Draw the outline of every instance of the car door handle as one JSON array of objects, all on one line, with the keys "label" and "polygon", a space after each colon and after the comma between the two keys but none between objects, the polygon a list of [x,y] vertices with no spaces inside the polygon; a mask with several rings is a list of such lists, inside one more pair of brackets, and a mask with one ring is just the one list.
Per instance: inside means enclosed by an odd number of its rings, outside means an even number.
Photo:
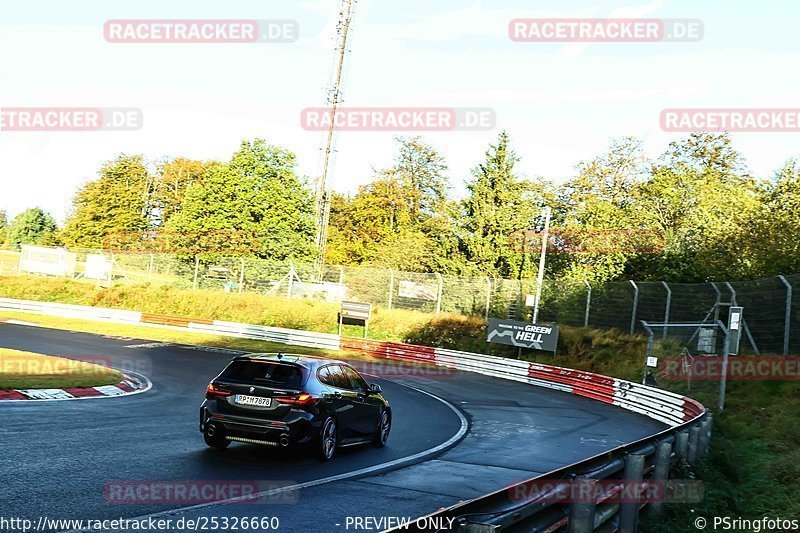
[{"label": "car door handle", "polygon": [[334,397],[338,399],[341,399],[343,396],[341,392],[336,391],[335,393],[334,391]]}]

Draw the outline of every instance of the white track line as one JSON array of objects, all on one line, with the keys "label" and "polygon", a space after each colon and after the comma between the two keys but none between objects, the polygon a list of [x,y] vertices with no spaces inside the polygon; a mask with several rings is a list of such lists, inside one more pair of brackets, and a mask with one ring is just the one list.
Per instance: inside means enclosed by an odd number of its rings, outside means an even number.
[{"label": "white track line", "polygon": [[[128,519],[129,520],[143,520],[180,514],[191,511],[203,509],[219,505],[232,504],[244,501],[254,500],[286,492],[294,491],[361,476],[415,461],[434,454],[451,446],[465,435],[469,426],[465,417],[456,407],[446,400],[431,393],[412,386],[392,381],[398,385],[406,387],[431,397],[445,405],[455,413],[459,418],[461,426],[458,432],[445,442],[434,447],[409,456],[350,472],[266,491],[245,496],[210,502],[144,515]],[[80,533],[88,531],[96,532],[101,530],[78,529],[65,531],[59,533]]]}]

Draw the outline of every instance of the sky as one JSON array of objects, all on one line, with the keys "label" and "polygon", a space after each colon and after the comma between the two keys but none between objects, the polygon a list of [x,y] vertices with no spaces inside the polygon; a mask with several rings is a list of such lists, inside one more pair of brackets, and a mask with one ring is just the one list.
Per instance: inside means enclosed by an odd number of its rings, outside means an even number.
[{"label": "sky", "polygon": [[[602,153],[613,138],[629,135],[642,137],[647,154],[656,158],[671,141],[686,135],[661,131],[659,120],[661,109],[682,107],[795,108],[800,84],[800,49],[796,35],[800,3],[790,0],[676,0],[543,2],[531,0],[358,0],[345,70],[344,107],[470,107],[494,109],[497,125],[492,129],[419,133],[446,157],[453,194],[464,195],[464,181],[502,129],[508,131],[520,160],[518,171],[525,177],[544,176],[557,182],[571,177],[576,164]],[[0,107],[67,107],[136,108],[142,110],[143,126],[135,131],[39,132],[0,131],[0,208],[12,215],[38,205],[63,222],[76,189],[96,176],[102,163],[122,153],[144,155],[150,162],[178,156],[204,160],[227,160],[244,138],[260,137],[297,153],[299,173],[311,177],[320,174],[323,134],[303,129],[300,119],[302,109],[323,106],[333,67],[338,0],[186,0],[121,2],[78,0],[71,2],[27,0],[0,6]],[[513,42],[508,36],[508,21],[518,18],[584,18],[588,17],[691,18],[703,21],[704,38],[696,42],[622,43],[549,43]],[[244,19],[296,21],[300,36],[295,42],[178,44],[108,43],[103,36],[104,22],[114,19]],[[413,132],[339,132],[331,179],[334,190],[351,193],[393,162],[395,137]],[[800,156],[800,133],[733,133],[734,142],[756,175],[770,177],[789,157]]]}]

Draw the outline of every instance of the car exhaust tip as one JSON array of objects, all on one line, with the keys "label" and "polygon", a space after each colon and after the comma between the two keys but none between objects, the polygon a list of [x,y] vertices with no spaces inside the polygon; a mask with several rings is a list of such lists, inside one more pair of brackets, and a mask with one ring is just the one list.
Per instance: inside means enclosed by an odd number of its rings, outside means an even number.
[{"label": "car exhaust tip", "polygon": [[280,436],[279,443],[281,447],[285,447],[289,446],[290,441],[289,440],[289,436],[284,434]]}]

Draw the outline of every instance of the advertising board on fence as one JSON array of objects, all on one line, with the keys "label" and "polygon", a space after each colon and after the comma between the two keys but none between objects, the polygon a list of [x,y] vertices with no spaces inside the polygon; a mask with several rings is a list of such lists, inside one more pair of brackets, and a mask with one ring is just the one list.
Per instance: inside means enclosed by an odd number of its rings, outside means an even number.
[{"label": "advertising board on fence", "polygon": [[437,301],[438,286],[434,285],[427,285],[411,281],[400,281],[399,284],[398,296],[402,298],[416,299],[420,300]]},{"label": "advertising board on fence", "polygon": [[490,318],[488,322],[488,331],[487,342],[492,342],[530,349],[535,349],[555,352],[557,345],[559,331],[557,326],[533,324],[526,322],[502,319]]}]

